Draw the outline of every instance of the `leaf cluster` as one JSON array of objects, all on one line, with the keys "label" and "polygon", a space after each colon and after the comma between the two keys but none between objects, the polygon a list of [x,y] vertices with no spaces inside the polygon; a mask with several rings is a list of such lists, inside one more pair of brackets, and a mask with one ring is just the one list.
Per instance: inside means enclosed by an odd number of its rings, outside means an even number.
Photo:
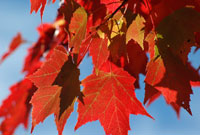
[{"label": "leaf cluster", "polygon": [[[11,92],[10,96],[4,101],[0,108],[0,115],[3,119],[0,125],[0,129],[3,135],[12,135],[21,122],[26,128],[29,117],[29,113],[32,112],[32,132],[36,125],[45,120],[49,115],[54,114],[57,128],[59,135],[61,135],[67,121],[74,108],[74,103],[78,101],[78,121],[75,127],[75,130],[88,122],[99,120],[107,135],[127,135],[130,129],[129,122],[130,114],[138,115],[139,114],[147,116],[154,119],[146,110],[143,105],[137,98],[135,92],[135,88],[140,88],[139,79],[139,74],[145,75],[145,93],[144,104],[149,105],[159,97],[163,96],[167,104],[173,107],[179,117],[180,109],[184,108],[188,113],[192,115],[190,107],[190,96],[193,92],[191,87],[200,86],[200,78],[199,69],[195,69],[188,60],[188,55],[192,47],[195,46],[197,51],[200,47],[200,2],[195,0],[105,0],[64,0],[58,10],[57,16],[54,22],[41,24],[37,29],[39,33],[39,37],[37,41],[31,45],[25,58],[23,70],[25,77],[10,88]],[[79,80],[80,73],[79,66],[87,54],[92,57],[93,67],[93,73],[83,80]],[[9,49],[2,57],[0,62],[2,62],[22,44],[26,41],[19,32],[13,39],[10,44]],[[41,17],[42,17],[47,0],[31,0],[31,13],[40,9]],[[81,90],[81,84],[84,88]]]}]

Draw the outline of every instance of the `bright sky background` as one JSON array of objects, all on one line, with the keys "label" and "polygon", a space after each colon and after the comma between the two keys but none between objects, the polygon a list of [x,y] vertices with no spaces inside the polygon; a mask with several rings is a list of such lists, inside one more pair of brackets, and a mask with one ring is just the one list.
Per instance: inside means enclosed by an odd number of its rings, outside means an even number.
[{"label": "bright sky background", "polygon": [[[22,64],[23,66],[23,60],[27,52],[27,48],[35,41],[37,40],[38,36],[37,32],[35,29],[41,22],[39,14],[34,13],[30,15],[30,0],[1,0],[0,3],[0,55],[2,55],[6,50],[13,36],[15,36],[17,32],[21,32],[24,38],[30,42],[23,45],[11,56],[0,66],[0,104],[8,96],[9,92],[9,86],[10,86],[18,81],[23,78],[23,74],[21,74]],[[178,120],[175,113],[170,106],[167,106],[163,98],[163,97],[158,100],[151,105],[147,110],[156,120],[153,120],[144,116],[138,115],[139,116],[131,115],[130,119],[131,131],[129,131],[129,135],[189,135],[187,134],[196,135],[200,135],[200,108],[199,104],[200,94],[200,90],[196,88],[194,91],[194,95],[191,96],[191,108],[194,116],[190,116],[185,110],[181,109],[181,115],[180,120]],[[105,134],[103,129],[98,121],[86,124],[74,132],[74,127],[77,121],[77,112],[76,114],[77,104],[75,110],[72,114],[67,123],[64,130],[63,135],[103,135]],[[57,131],[54,122],[53,114],[42,123],[36,126],[33,135],[57,135]],[[43,22],[49,22],[53,21],[56,15],[56,11],[58,7],[58,3],[54,4],[51,4],[47,6],[44,12],[43,18]],[[81,71],[81,80],[91,73],[92,68],[91,59],[88,59],[82,63],[80,67]],[[200,50],[194,55],[190,55],[190,59],[193,63],[196,68],[200,65]],[[141,81],[142,85],[141,90],[136,90],[137,96],[142,103],[144,96],[144,86],[143,82],[144,76],[141,76]],[[16,135],[31,135],[30,132],[31,124],[28,130],[24,130],[22,125],[16,130]]]}]

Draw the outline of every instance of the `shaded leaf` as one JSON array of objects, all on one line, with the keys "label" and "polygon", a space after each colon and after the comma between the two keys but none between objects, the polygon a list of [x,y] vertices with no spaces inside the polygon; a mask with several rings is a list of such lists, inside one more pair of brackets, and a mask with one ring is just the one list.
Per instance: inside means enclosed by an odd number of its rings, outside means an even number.
[{"label": "shaded leaf", "polygon": [[124,34],[122,35],[118,34],[118,35],[112,38],[110,44],[108,48],[109,48],[111,59],[112,62],[117,63],[121,56],[123,56],[126,52],[125,36]]},{"label": "shaded leaf", "polygon": [[[66,64],[69,69],[68,64],[73,67],[75,68],[73,64],[72,66],[71,60],[67,55],[65,48],[61,46],[57,46],[52,55],[50,59],[45,62],[40,69],[33,74],[28,77],[38,88],[31,100],[32,106],[33,104],[32,119],[32,132],[36,124],[41,122],[47,117],[51,114],[55,113],[55,120],[59,134],[60,135],[61,135],[65,124],[68,118],[73,110],[72,106],[70,106],[73,102],[75,98],[75,96],[73,97],[69,97],[69,99],[65,97],[62,99],[65,94],[69,94],[69,93],[73,94],[72,88],[69,88],[70,84],[71,86],[75,83],[70,80],[74,72],[78,71],[77,75],[79,75],[78,69],[73,72],[69,70],[65,71],[66,66]],[[63,110],[63,101],[69,100],[70,99],[68,106],[64,105],[65,108]],[[62,79],[62,74],[60,74],[60,72],[65,74],[66,75],[70,75],[63,78]],[[78,86],[75,87],[79,87],[80,84],[78,79]],[[73,101],[71,101],[71,98],[73,98]],[[79,88],[79,92],[80,94],[80,90]],[[63,111],[62,113],[59,111]],[[77,77],[74,78],[77,79]]]},{"label": "shaded leaf", "polygon": [[57,85],[62,87],[60,97],[60,109],[59,118],[67,108],[72,104],[73,100],[77,97],[83,102],[82,96],[83,96],[81,92],[80,91],[80,83],[79,79],[80,71],[74,63],[73,64],[72,58],[73,57],[69,56],[67,61],[65,62],[52,85]]},{"label": "shaded leaf", "polygon": [[146,67],[148,59],[146,55],[146,52],[143,50],[142,49],[139,44],[136,43],[132,40],[131,39],[128,43],[126,48],[127,52],[127,56],[125,56],[126,60],[125,62],[124,69],[131,75],[136,78],[136,80],[134,84],[135,84],[135,88],[139,88],[139,75],[140,73],[145,74],[146,72]]},{"label": "shaded leaf", "polygon": [[[145,82],[149,84],[161,92],[165,99],[168,104],[174,105],[185,108],[192,115],[189,104],[190,100],[190,96],[193,92],[192,91],[190,81],[197,82],[200,80],[200,76],[196,70],[192,67],[188,61],[188,54],[190,50],[191,46],[195,45],[195,40],[194,31],[200,31],[199,22],[200,24],[200,14],[191,8],[183,8],[178,10],[169,16],[164,19],[159,25],[156,30],[157,30],[158,34],[162,35],[162,37],[157,39],[157,52],[157,56],[152,59],[148,65],[147,71],[147,75],[145,81]],[[179,107],[174,107],[177,108]]]},{"label": "shaded leaf", "polygon": [[64,18],[67,23],[66,25],[66,29],[69,30],[69,25],[73,16],[73,14],[76,10],[77,9],[80,7],[74,0],[65,0],[62,4],[58,10],[59,13],[62,14],[63,14]]}]

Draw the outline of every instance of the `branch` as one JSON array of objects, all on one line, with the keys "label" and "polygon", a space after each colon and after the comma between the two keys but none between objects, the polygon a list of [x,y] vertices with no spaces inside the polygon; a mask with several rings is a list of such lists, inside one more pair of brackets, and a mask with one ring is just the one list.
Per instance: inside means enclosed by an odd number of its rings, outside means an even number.
[{"label": "branch", "polygon": [[123,0],[123,1],[119,7],[110,15],[107,19],[98,26],[96,27],[96,31],[97,30],[108,21],[122,8],[128,1],[129,0]]}]

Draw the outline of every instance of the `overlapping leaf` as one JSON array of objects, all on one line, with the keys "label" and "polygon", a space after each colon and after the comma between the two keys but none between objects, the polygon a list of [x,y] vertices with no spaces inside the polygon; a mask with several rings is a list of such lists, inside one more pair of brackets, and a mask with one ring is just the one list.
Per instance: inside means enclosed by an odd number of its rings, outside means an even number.
[{"label": "overlapping leaf", "polygon": [[58,85],[62,87],[60,97],[60,107],[59,118],[62,114],[67,108],[71,105],[75,98],[76,97],[78,96],[80,100],[81,101],[83,102],[82,96],[83,96],[81,92],[80,91],[80,83],[79,78],[80,72],[76,65],[73,63],[72,58],[73,57],[69,56],[67,61],[66,61],[62,67],[60,72],[58,74],[54,82],[53,81],[53,85]]},{"label": "overlapping leaf", "polygon": [[90,56],[92,56],[94,67],[95,65],[95,69],[97,72],[95,73],[97,73],[102,64],[107,60],[109,56],[108,45],[108,40],[106,36],[102,38],[98,38],[98,37],[93,39],[90,44],[91,44],[90,46],[89,53],[90,51]]},{"label": "overlapping leaf", "polygon": [[124,69],[130,74],[134,77],[136,78],[136,80],[134,84],[136,88],[139,88],[139,74],[145,74],[146,72],[146,67],[148,59],[146,55],[146,51],[142,49],[140,45],[136,43],[132,40],[130,40],[126,46],[127,52],[127,56],[124,58],[126,58],[124,64]]},{"label": "overlapping leaf", "polygon": [[[155,53],[157,54],[149,63],[147,69],[147,75],[145,81],[147,83],[154,87],[159,91],[160,91],[165,98],[168,104],[176,104],[179,106],[185,108],[191,115],[190,105],[189,107],[190,96],[193,92],[192,91],[190,81],[197,82],[200,80],[198,72],[193,69],[188,61],[187,56],[189,52],[191,47],[195,42],[194,31],[200,31],[199,22],[200,24],[200,14],[191,8],[184,8],[179,10],[178,10],[163,20],[157,29],[157,32],[162,36],[158,39]],[[146,89],[146,92],[151,92],[151,89]]]},{"label": "overlapping leaf", "polygon": [[108,13],[112,13],[119,7],[122,2],[122,0],[100,0],[101,2],[101,3],[105,4],[105,5],[107,9]]},{"label": "overlapping leaf", "polygon": [[107,9],[105,4],[101,3],[101,1],[99,0],[92,1],[90,0],[77,0],[77,4],[78,3],[86,10],[88,14],[88,18],[87,29],[88,32],[93,30],[93,28],[92,27],[100,25],[106,16]]},{"label": "overlapping leaf", "polygon": [[81,6],[78,4],[73,0],[64,0],[64,1],[58,10],[59,13],[62,14],[66,22],[67,23],[65,28],[66,28],[67,31],[69,29],[69,25],[73,16],[73,13]]},{"label": "overlapping leaf", "polygon": [[51,48],[53,48],[52,45],[53,47],[52,43],[55,30],[55,27],[51,24],[43,24],[38,27],[38,31],[40,35],[40,36],[37,42],[32,45],[28,50],[28,54],[25,59],[23,70],[23,72],[27,71],[29,72],[33,70],[33,66],[34,67],[40,63],[40,60],[43,55],[44,52]]},{"label": "overlapping leaf", "polygon": [[64,126],[68,117],[73,109],[73,103],[76,96],[82,96],[80,90],[79,75],[79,71],[76,67],[72,62],[72,60],[68,57],[64,47],[60,46],[58,46],[54,51],[51,58],[43,64],[43,66],[36,72],[28,78],[38,87],[38,89],[34,95],[31,100],[31,102],[33,106],[32,117],[32,130],[38,123],[42,122],[45,118],[54,113],[59,134],[61,135]]},{"label": "overlapping leaf", "polygon": [[87,20],[87,14],[84,8],[80,7],[81,8],[76,9],[74,13],[73,14],[73,18],[72,16],[71,21],[69,25],[69,31],[70,31],[72,35],[71,35],[69,43],[69,47],[72,48],[73,46],[73,51],[74,53],[78,53],[79,51],[80,45],[82,41],[85,37],[86,32]]}]

